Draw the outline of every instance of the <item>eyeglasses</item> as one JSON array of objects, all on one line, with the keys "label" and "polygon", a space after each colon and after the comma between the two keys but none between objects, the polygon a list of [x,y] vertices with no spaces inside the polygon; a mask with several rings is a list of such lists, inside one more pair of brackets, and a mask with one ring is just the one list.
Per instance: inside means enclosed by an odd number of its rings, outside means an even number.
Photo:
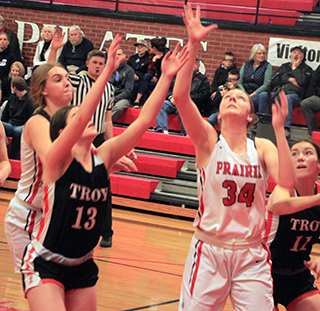
[{"label": "eyeglasses", "polygon": [[228,62],[232,62],[231,63],[235,60],[231,59],[226,59],[225,57],[224,61]]},{"label": "eyeglasses", "polygon": [[239,80],[238,78],[228,78],[227,77],[226,82],[233,82]]}]

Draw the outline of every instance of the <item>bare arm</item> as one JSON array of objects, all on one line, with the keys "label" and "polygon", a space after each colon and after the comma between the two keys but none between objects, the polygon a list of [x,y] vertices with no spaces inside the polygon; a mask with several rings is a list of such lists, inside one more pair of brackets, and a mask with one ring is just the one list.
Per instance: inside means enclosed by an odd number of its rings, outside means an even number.
[{"label": "bare arm", "polygon": [[195,17],[191,7],[188,3],[184,8],[183,18],[188,32],[189,42],[188,40],[189,54],[189,60],[179,72],[176,79],[173,94],[174,100],[187,132],[195,146],[197,154],[197,165],[200,166],[206,162],[206,158],[210,155],[213,147],[217,139],[217,133],[211,125],[203,119],[198,109],[192,100],[190,96],[191,79],[192,79],[194,61],[202,40],[209,34],[209,32],[217,28],[217,25],[214,24],[207,27],[202,26],[200,19],[200,9],[198,6],[197,8]]},{"label": "bare arm", "polygon": [[107,140],[113,137],[113,127],[112,118],[112,114],[111,110],[107,110],[105,114],[106,129],[105,130],[105,139]]},{"label": "bare arm", "polygon": [[6,137],[5,133],[4,128],[1,122],[0,123],[0,186],[2,186],[4,182],[7,178],[9,175],[11,171],[11,166],[8,158],[6,145],[5,138]]},{"label": "bare arm", "polygon": [[143,107],[139,116],[122,134],[107,141],[101,146],[98,149],[98,153],[103,160],[108,171],[119,158],[129,153],[135,146],[149,127],[151,127],[153,122],[156,118],[163,104],[172,79],[188,59],[188,51],[186,46],[177,57],[179,49],[179,44],[178,43],[172,54],[168,51],[162,62],[162,73],[156,87],[147,100]]},{"label": "bare arm", "polygon": [[58,51],[66,44],[63,41],[65,34],[66,33],[62,33],[61,29],[57,29],[59,30],[56,30],[53,38],[51,42],[51,48],[50,53],[48,57],[48,62],[56,62],[57,60],[57,55]]}]

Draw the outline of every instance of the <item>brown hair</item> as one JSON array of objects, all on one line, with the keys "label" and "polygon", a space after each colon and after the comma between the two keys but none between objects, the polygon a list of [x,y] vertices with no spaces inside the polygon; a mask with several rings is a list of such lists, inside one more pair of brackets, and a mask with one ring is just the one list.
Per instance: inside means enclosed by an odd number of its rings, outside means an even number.
[{"label": "brown hair", "polygon": [[53,62],[50,62],[37,67],[32,76],[31,81],[30,89],[32,98],[34,99],[39,106],[43,108],[46,107],[46,102],[44,97],[42,93],[46,83],[47,79],[48,73],[51,69],[55,67],[59,67],[64,68],[61,64]]},{"label": "brown hair", "polygon": [[99,50],[93,50],[89,52],[87,56],[87,60],[89,61],[92,57],[100,57],[106,59],[106,56],[104,52]]}]

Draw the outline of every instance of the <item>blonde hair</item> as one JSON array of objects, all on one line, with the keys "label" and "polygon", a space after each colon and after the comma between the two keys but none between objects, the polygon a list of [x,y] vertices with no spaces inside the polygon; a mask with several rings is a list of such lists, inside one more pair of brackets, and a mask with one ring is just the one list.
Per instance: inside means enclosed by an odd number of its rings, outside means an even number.
[{"label": "blonde hair", "polygon": [[264,53],[265,54],[266,54],[266,50],[264,46],[261,44],[255,44],[252,48],[250,54],[249,60],[254,60],[254,58],[256,54],[256,53],[259,49],[263,51]]},{"label": "blonde hair", "polygon": [[10,70],[9,77],[11,77],[11,70],[13,67],[17,67],[19,71],[19,76],[22,77],[25,75],[25,69],[22,63],[18,61],[16,61],[11,65]]},{"label": "blonde hair", "polygon": [[30,89],[32,98],[36,101],[39,106],[43,108],[46,107],[46,102],[43,94],[42,94],[47,81],[48,73],[51,69],[55,67],[59,67],[64,68],[60,63],[50,62],[37,67],[32,76],[31,80]]},{"label": "blonde hair", "polygon": [[43,26],[43,27],[40,34],[42,40],[44,40],[43,37],[44,32],[47,30],[51,30],[52,34],[54,35],[55,30],[53,26],[49,25],[47,25]]}]

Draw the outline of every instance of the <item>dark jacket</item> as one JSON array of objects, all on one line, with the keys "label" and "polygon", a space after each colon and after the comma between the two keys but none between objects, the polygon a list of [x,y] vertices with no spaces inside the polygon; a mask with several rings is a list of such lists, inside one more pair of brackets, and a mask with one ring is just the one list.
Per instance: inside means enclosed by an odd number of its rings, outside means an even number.
[{"label": "dark jacket", "polygon": [[[205,110],[205,106],[207,105],[209,99],[210,93],[210,84],[208,78],[204,75],[198,71],[194,73],[193,74],[191,84],[190,94],[191,98],[197,106],[201,114],[203,115]],[[169,90],[167,94],[167,99],[170,99],[172,96],[172,94],[176,77],[175,76],[171,83]]]},{"label": "dark jacket", "polygon": [[[291,62],[286,63],[280,66],[280,68],[276,71],[281,77],[283,83],[287,83],[283,87],[284,92],[287,94],[296,94],[302,99],[303,99],[309,86],[309,83],[311,79],[312,73],[312,68],[303,61],[299,66],[299,67],[292,71],[292,66]],[[293,84],[289,82],[289,78],[294,77],[300,87],[300,88]]]},{"label": "dark jacket", "polygon": [[31,98],[28,91],[20,98],[15,94],[11,95],[8,100],[7,104],[4,109],[2,114],[1,121],[9,123],[15,126],[19,126],[24,125],[27,121],[32,115],[37,106],[35,102]]},{"label": "dark jacket", "polygon": [[127,64],[133,68],[134,72],[139,78],[140,81],[146,73],[147,73],[149,61],[149,53],[147,52],[141,57],[140,58],[138,53],[137,53],[131,56],[130,57],[127,62]]},{"label": "dark jacket", "polygon": [[212,82],[211,91],[213,93],[217,91],[219,87],[225,84],[228,77],[229,72],[233,69],[236,69],[236,65],[234,64],[230,67],[231,68],[225,69],[223,65],[219,65],[221,66],[215,71],[214,78]]},{"label": "dark jacket", "polygon": [[311,96],[315,95],[319,97],[320,97],[320,65],[319,65],[314,72],[312,76],[310,82],[309,87],[308,89],[305,97],[307,98]]},{"label": "dark jacket", "polygon": [[77,74],[83,70],[87,70],[86,62],[88,53],[94,49],[93,43],[89,40],[87,38],[83,38],[82,42],[78,45],[77,46],[73,46],[70,41],[67,41],[63,48],[60,56],[58,61],[66,68],[68,67],[66,66],[73,65],[79,67],[76,71]]},{"label": "dark jacket", "polygon": [[21,62],[22,61],[20,48],[19,43],[17,36],[11,29],[5,28],[4,31],[9,37],[9,41],[10,41],[9,45],[14,53],[16,57],[16,60]]},{"label": "dark jacket", "polygon": [[126,99],[130,100],[132,94],[134,83],[134,72],[132,68],[132,67],[125,63],[122,63],[118,68],[112,75],[109,81],[114,87],[115,95],[115,103],[119,101],[119,100]]},{"label": "dark jacket", "polygon": [[9,45],[4,51],[0,52],[0,78],[1,80],[9,75],[11,66],[17,59],[14,53],[10,47]]}]

